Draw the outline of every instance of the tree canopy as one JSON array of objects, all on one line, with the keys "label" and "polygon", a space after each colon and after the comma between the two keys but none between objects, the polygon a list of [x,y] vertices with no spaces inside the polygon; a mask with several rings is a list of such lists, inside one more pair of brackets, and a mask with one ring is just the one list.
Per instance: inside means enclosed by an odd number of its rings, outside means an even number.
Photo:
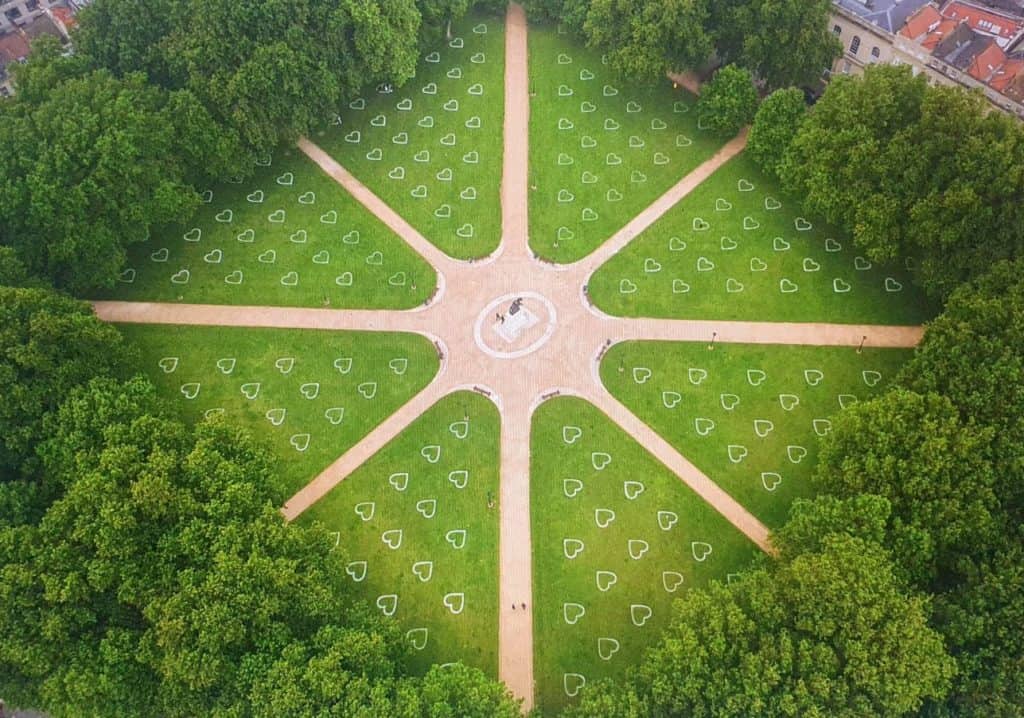
[{"label": "tree canopy", "polygon": [[236,145],[216,129],[202,107],[188,92],[169,93],[148,85],[140,74],[117,78],[106,71],[88,71],[78,58],[62,58],[55,43],[37,42],[32,60],[17,77],[24,82],[24,92],[0,104],[0,141],[13,150],[0,156],[0,243],[12,247],[29,271],[73,292],[111,284],[121,270],[127,245],[147,238],[151,225],[188,218],[200,201],[189,181],[227,168],[216,162]]},{"label": "tree canopy", "polygon": [[727,65],[717,71],[714,76],[702,89],[697,108],[703,126],[716,133],[727,136],[733,135],[754,119],[757,109],[758,97],[750,71],[734,65]]},{"label": "tree canopy", "polygon": [[18,289],[0,286],[0,396],[5,397],[0,403],[0,524],[21,523],[41,510],[39,504],[53,489],[39,474],[36,447],[46,434],[44,419],[58,407],[70,391],[97,376],[125,377],[132,370],[134,354],[116,329],[97,320],[88,305],[42,289]]},{"label": "tree canopy", "polygon": [[786,150],[796,135],[807,113],[807,107],[803,92],[795,87],[774,91],[761,102],[754,119],[748,139],[747,150],[763,171],[777,178]]},{"label": "tree canopy", "polygon": [[788,190],[805,198],[805,207],[850,231],[856,243],[872,261],[916,260],[915,276],[932,295],[944,297],[963,282],[983,274],[994,262],[1019,256],[1024,248],[1024,207],[1018,200],[1024,193],[1024,129],[1017,121],[999,112],[989,112],[982,97],[955,87],[929,86],[923,76],[914,77],[907,66],[873,66],[861,77],[836,77],[797,131],[779,171]]}]

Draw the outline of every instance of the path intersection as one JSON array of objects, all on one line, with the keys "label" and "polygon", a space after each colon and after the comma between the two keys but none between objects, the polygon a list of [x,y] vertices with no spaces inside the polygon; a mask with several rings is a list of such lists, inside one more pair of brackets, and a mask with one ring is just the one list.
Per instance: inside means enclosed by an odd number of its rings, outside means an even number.
[{"label": "path intersection", "polygon": [[533,612],[508,608],[533,596],[530,506],[530,430],[532,413],[546,400],[556,396],[576,396],[594,405],[762,550],[769,551],[768,528],[608,392],[599,376],[599,361],[613,344],[634,340],[734,343],[827,346],[913,347],[921,339],[920,327],[616,318],[597,311],[587,296],[587,282],[598,268],[746,146],[745,133],[732,140],[586,258],[568,266],[540,262],[529,249],[527,236],[529,108],[526,18],[521,6],[512,4],[506,22],[504,162],[501,192],[502,234],[500,246],[489,257],[471,262],[455,260],[444,254],[312,141],[303,138],[298,147],[435,268],[439,289],[425,305],[406,311],[169,304],[107,301],[94,303],[98,315],[108,322],[361,331],[413,332],[429,338],[437,348],[441,369],[430,384],[324,470],[285,504],[282,511],[290,521],[301,515],[445,396],[460,390],[472,390],[492,400],[500,412],[499,676],[529,709],[534,703]]}]

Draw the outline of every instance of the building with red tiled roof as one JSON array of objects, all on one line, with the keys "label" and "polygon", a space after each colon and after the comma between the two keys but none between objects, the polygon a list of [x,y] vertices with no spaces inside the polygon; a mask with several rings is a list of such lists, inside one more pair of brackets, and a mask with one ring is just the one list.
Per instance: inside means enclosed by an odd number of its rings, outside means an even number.
[{"label": "building with red tiled roof", "polygon": [[942,8],[942,16],[948,19],[960,22],[965,22],[976,32],[994,37],[1000,46],[1005,48],[1020,38],[1024,27],[1024,18],[988,7],[983,7],[965,0],[951,0]]}]

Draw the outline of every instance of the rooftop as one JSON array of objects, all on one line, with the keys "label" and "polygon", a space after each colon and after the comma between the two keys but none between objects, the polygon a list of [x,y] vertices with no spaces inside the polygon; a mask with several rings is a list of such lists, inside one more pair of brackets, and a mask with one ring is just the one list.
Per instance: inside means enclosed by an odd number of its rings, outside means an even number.
[{"label": "rooftop", "polygon": [[895,33],[902,27],[911,15],[928,2],[928,0],[832,0],[835,4],[890,33]]}]

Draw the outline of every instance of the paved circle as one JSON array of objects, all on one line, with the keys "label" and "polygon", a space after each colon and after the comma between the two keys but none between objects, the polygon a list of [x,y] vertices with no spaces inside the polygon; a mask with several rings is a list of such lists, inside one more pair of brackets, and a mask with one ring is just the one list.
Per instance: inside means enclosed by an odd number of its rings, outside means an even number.
[{"label": "paved circle", "polygon": [[[536,351],[549,341],[555,330],[557,322],[557,313],[553,304],[541,294],[529,291],[503,295],[491,301],[478,316],[474,326],[474,339],[478,348],[490,357],[501,359],[516,359],[530,354]],[[527,311],[540,311],[548,316],[538,316],[539,322],[535,327],[525,329],[524,337],[501,348],[498,344],[502,340],[491,327],[491,320],[516,299],[523,299]]]}]

